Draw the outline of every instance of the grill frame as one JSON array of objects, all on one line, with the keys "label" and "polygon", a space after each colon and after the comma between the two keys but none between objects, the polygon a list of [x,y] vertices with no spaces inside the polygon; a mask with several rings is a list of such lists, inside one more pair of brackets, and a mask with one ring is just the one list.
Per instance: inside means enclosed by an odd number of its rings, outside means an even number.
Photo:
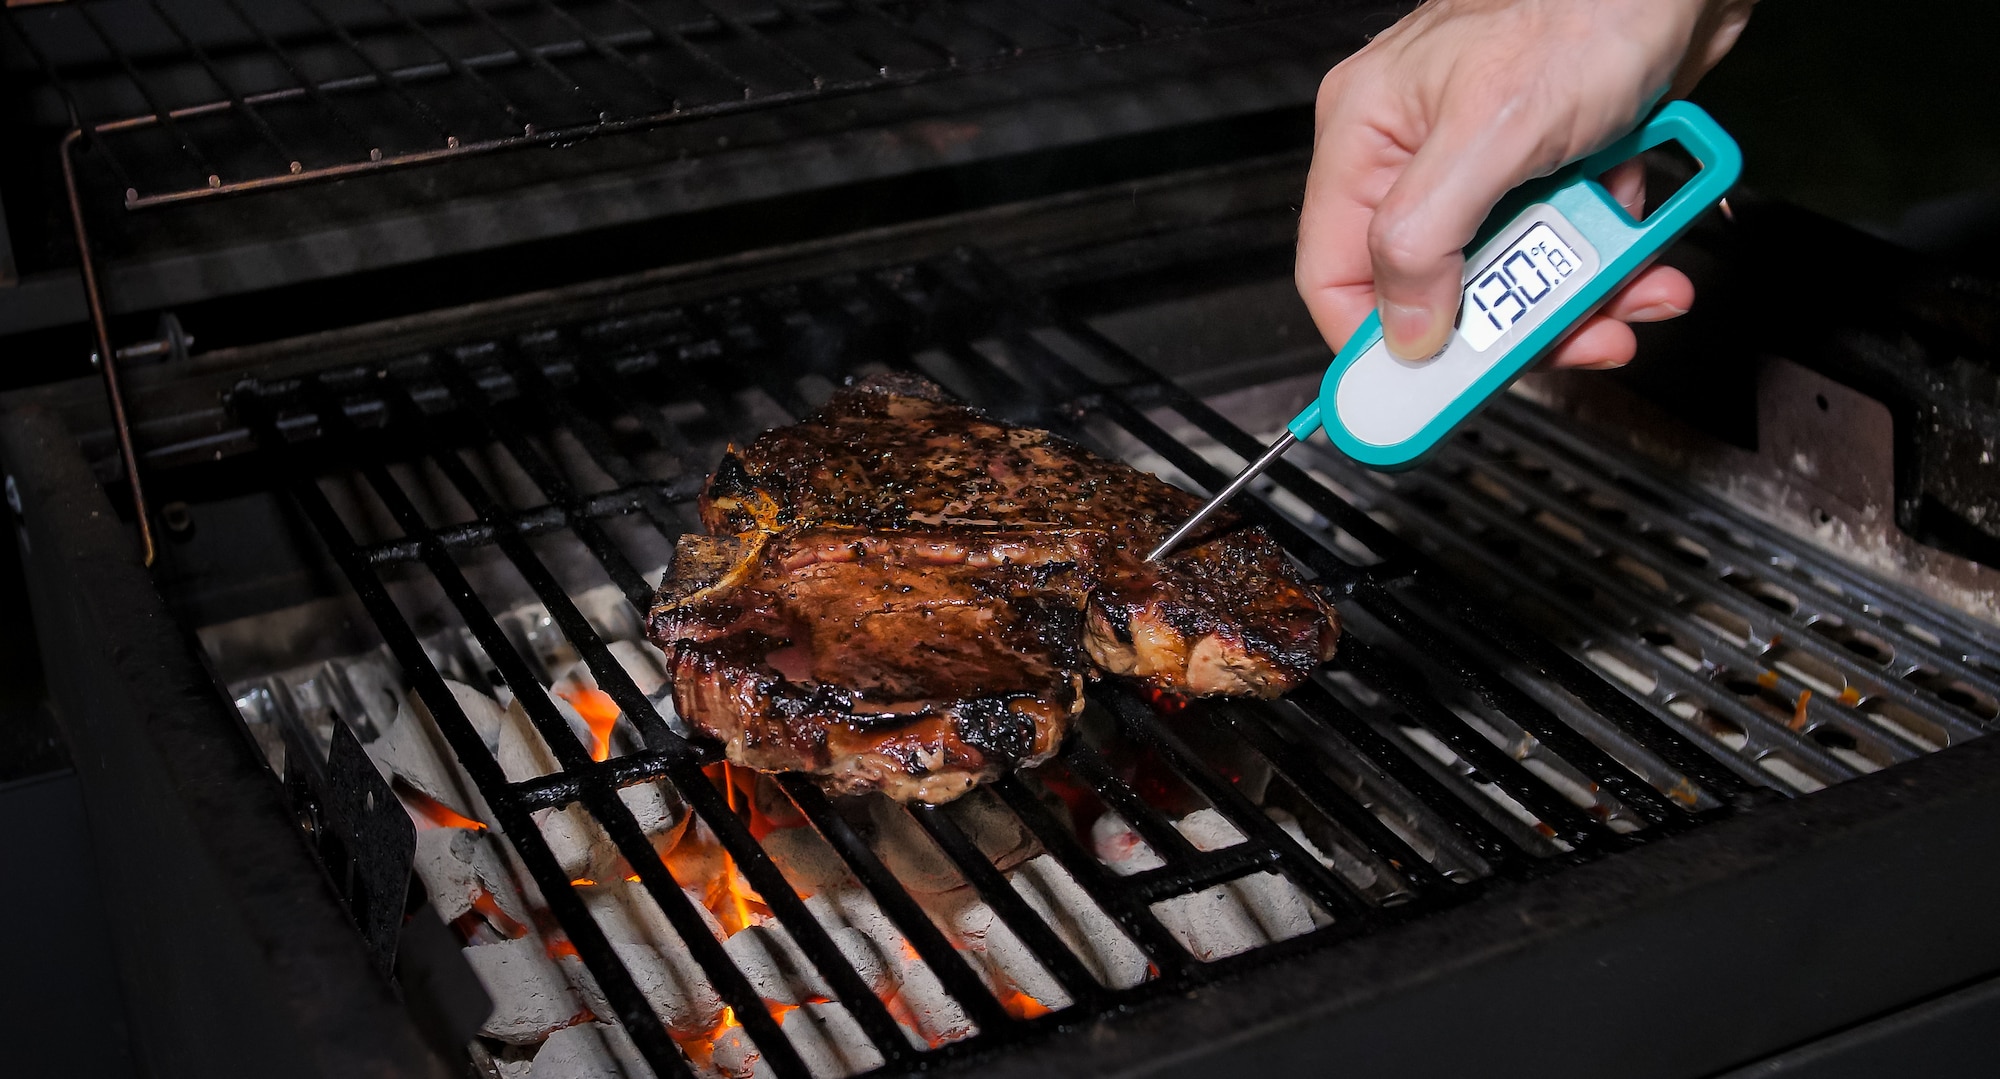
[{"label": "grill frame", "polygon": [[[284,484],[315,525],[435,716],[456,715],[457,706],[375,572],[381,566],[421,560],[523,701],[564,767],[559,776],[506,785],[488,758],[472,773],[509,836],[522,836],[529,810],[583,801],[637,867],[647,862],[644,837],[614,796],[619,785],[666,776],[695,807],[786,924],[803,926],[801,944],[832,978],[853,975],[698,769],[714,757],[666,729],[514,526],[442,440],[403,445],[401,431],[436,431],[468,416],[483,435],[503,446],[549,500],[532,529],[568,524],[640,611],[652,589],[595,529],[596,512],[638,510],[663,527],[672,515],[651,500],[667,493],[640,482],[541,359],[505,345],[438,350],[400,365],[335,371],[269,386],[246,382],[231,398]],[[1115,994],[1067,984],[1078,1004],[1046,1022],[1009,1020],[922,912],[807,779],[786,776],[784,788],[973,1016],[982,1033],[937,1052],[945,1059],[992,1052],[1105,1007],[1183,990],[1252,962],[1193,967],[1142,908],[1145,902],[1278,866],[1335,918],[1335,927],[1309,935],[1312,946],[1368,933],[1478,894],[1482,889],[1405,877],[1415,901],[1376,909],[1320,868],[1123,689],[1100,691],[1127,733],[1159,752],[1253,840],[1219,858],[1197,858],[1166,821],[1121,786],[1091,749],[1073,740],[1062,757],[1169,857],[1195,868],[1125,888],[1078,862],[1073,868],[1161,969],[1144,990]],[[946,329],[888,346],[910,354],[941,347],[975,383],[1027,385],[969,344],[991,332],[1031,358],[1027,370],[1054,388],[1032,411],[1075,430],[1085,412],[1110,418],[1199,480],[1215,483],[1226,475],[1155,424],[1130,398],[1163,402],[1252,451],[1256,439],[1142,369],[1110,340],[1024,295],[985,259],[966,253],[917,269],[858,275],[855,293],[899,308],[912,321]],[[1672,834],[1693,822],[1694,796],[1677,808],[1471,652],[1430,628],[1390,590],[1438,573],[1422,554],[1303,476],[1276,474],[1387,559],[1364,569],[1336,559],[1291,521],[1260,505],[1249,510],[1342,593],[1448,666],[1483,701],[1511,716],[1646,819],[1646,838]],[[645,754],[592,766],[452,559],[450,550],[379,462],[414,457],[435,461],[471,506],[476,520],[454,531],[461,544],[498,546],[629,716],[640,718]],[[1501,879],[1523,879],[1642,842],[1594,823],[1426,694],[1405,662],[1348,634],[1336,664],[1384,687],[1470,763],[1559,831],[1570,852],[1539,860],[1473,820],[1462,825]],[[652,1027],[657,1044],[638,1043],[663,1074],[680,1062],[575,896],[551,906],[627,1023]],[[1605,709],[1627,737],[1692,770],[1714,792],[1701,815],[1711,817],[1752,801],[1744,783],[1631,702],[1610,694],[1622,707]],[[403,531],[401,540],[361,546],[309,476],[358,452],[370,462],[360,469]],[[619,489],[581,498],[521,432],[547,425],[515,423],[523,406],[575,436]],[[699,360],[758,365],[752,381],[797,416],[811,408],[792,387],[815,366],[766,339]],[[812,324],[834,301],[776,305],[773,309],[735,297],[710,304],[696,320],[727,312],[725,331],[803,317],[803,336],[854,337]],[[1494,635],[1515,655],[1537,657],[1578,699],[1607,698],[1602,679],[1524,633]],[[1143,380],[1114,390],[1093,381],[1032,333],[1055,326]],[[745,984],[732,984],[727,963],[711,973],[760,1046],[779,1036]],[[583,395],[639,398],[602,356],[569,357]],[[707,935],[657,862],[640,879],[684,934]],[[859,1007],[891,1074],[915,1065],[885,1013],[871,1016],[867,996]],[[1360,822],[1368,810],[1280,763],[1278,767],[1332,818]],[[526,860],[544,895],[569,892],[546,848]],[[1424,861],[1378,825],[1370,853],[1404,866]],[[984,860],[959,867],[1004,914],[1010,905]],[[942,810],[915,814],[948,849],[970,849]],[[1232,705],[1231,725],[1277,745],[1279,728]],[[485,754],[461,715],[444,722],[459,754]],[[1010,776],[999,792],[1019,812],[1035,799]],[[1426,581],[1416,594],[1463,610],[1471,605]],[[417,387],[458,404],[442,414],[419,404]],[[1044,949],[1052,944],[1031,918],[1016,929]],[[1052,849],[1062,843],[1032,811],[1025,818]],[[780,1050],[771,1063],[781,1076],[803,1066]],[[387,414],[380,430],[363,431],[355,417]],[[1053,971],[1066,969],[1064,950],[1038,956]],[[1473,629],[1491,632],[1491,613],[1469,616]],[[473,368],[467,355],[502,356],[496,365]],[[689,446],[688,439],[666,433],[661,448]],[[685,500],[695,492],[684,482],[670,491]],[[1408,753],[1389,749],[1380,768]],[[1301,697],[1323,708],[1322,692]]]},{"label": "grill frame", "polygon": [[[1031,63],[1273,22],[1310,12],[1310,4],[1226,0],[1096,0],[1060,18],[1025,6],[993,4],[1023,21],[1007,26],[992,11],[947,13],[943,4],[891,0],[904,18],[874,0],[777,0],[756,12],[695,0],[681,22],[632,0],[594,5],[617,8],[634,29],[606,35],[554,0],[502,6],[464,3],[443,14],[422,0],[379,0],[378,26],[328,15],[325,0],[303,0],[285,13],[306,23],[277,30],[234,0],[211,10],[173,12],[162,0],[143,0],[148,25],[93,14],[90,1],[54,9],[8,8],[12,34],[68,108],[74,128],[88,136],[94,166],[117,178],[130,211],[370,174],[533,146],[555,146],[669,125],[1003,70]],[[235,140],[260,144],[266,166],[237,171],[218,165],[184,126],[221,118],[238,128],[205,133],[211,143]],[[264,113],[300,107],[311,115],[280,119],[293,130],[339,129],[359,156],[301,154]],[[641,83],[652,107],[606,108],[607,86],[567,65],[581,58],[608,64],[627,93]],[[728,47],[748,48],[806,85],[760,91],[761,74],[717,54]],[[660,80],[693,75],[735,85],[741,96],[688,104]],[[387,112],[431,131],[438,145],[384,148],[376,130]],[[786,29],[815,35],[807,44],[874,71],[838,75],[775,37]],[[427,62],[388,66],[356,37],[386,31],[399,35],[390,45],[375,41],[375,53],[420,44],[432,56]],[[300,55],[323,45],[363,71],[340,78],[314,78]],[[531,67],[554,82],[531,97],[500,87],[487,73]],[[451,117],[440,115],[447,103],[421,97],[442,81],[445,92],[475,90],[487,108]],[[144,185],[134,175],[171,157],[206,182]],[[160,79],[183,84],[191,77],[211,83],[216,97],[177,105],[161,98]],[[50,44],[74,50],[78,27],[60,25],[72,12],[102,55],[66,63]],[[536,124],[533,114],[563,109],[565,97],[581,100],[596,117]],[[139,148],[133,161],[119,158],[117,142],[159,130],[172,145]],[[120,92],[144,100],[145,110],[122,115],[87,103]],[[248,92],[236,84],[261,65],[284,70],[276,85]],[[886,46],[930,54],[931,63],[893,63],[867,50]],[[518,133],[461,139],[452,129],[491,125],[499,115]],[[558,21],[572,36],[530,41],[537,19]],[[650,46],[682,62],[650,65],[626,50]],[[829,26],[829,19],[860,22],[888,38],[866,40],[861,28]],[[967,34],[989,39],[984,55],[964,55]],[[475,24],[472,37],[498,43],[482,54],[469,47],[464,25]],[[1031,23],[1059,40],[1036,44],[1021,33]],[[147,37],[164,30],[179,47],[146,48]],[[340,98],[363,93],[372,99],[343,105]]]},{"label": "grill frame", "polygon": [[[1924,826],[1934,848],[1975,851],[1991,837],[1992,815],[1961,792],[1986,790],[1987,748],[1977,743],[1800,801],[1772,806],[1592,865],[1522,880],[1481,897],[1481,902],[1427,917],[1332,949],[1303,949],[1280,958],[1257,978],[1195,988],[1189,1001],[1161,999],[1134,1015],[1092,1024],[1099,1038],[1060,1038],[985,1064],[996,1073],[1028,1070],[1062,1056],[1063,1071],[1110,1064],[1109,1052],[1160,1060],[1132,1048],[1150,1038],[1185,1053],[1201,1034],[1238,1038],[1240,1031],[1217,1028],[1224,1019],[1271,1039],[1236,1058],[1235,1066],[1249,1066],[1286,1045],[1323,1045],[1295,1005],[1300,998],[1318,1000],[1317,1014],[1353,1008],[1364,998],[1395,1002],[1404,1021],[1374,1033],[1345,1029],[1357,1053],[1379,1045],[1403,1062],[1443,1059],[1449,1047],[1426,1043],[1412,1032],[1429,1009],[1421,983],[1471,964],[1514,971],[1548,962],[1516,939],[1523,921],[1540,927],[1534,941],[1601,932],[1642,940],[1646,930],[1629,920],[1707,885],[1705,910],[1790,916],[1813,931],[1859,933],[1890,925],[1932,963],[1925,969],[1975,975],[1996,953],[1977,920],[1973,896],[1992,893],[1991,875],[1974,863],[1914,857],[1891,834]],[[154,594],[124,597],[118,585],[89,579],[91,560],[130,545],[97,487],[60,499],[99,513],[85,520],[47,510],[57,500],[36,463],[25,502],[39,538],[30,557],[70,565],[74,571],[52,578],[98,598],[97,610],[148,608],[157,627],[174,624]],[[1872,952],[1859,967],[1813,966],[1820,974],[1889,973],[1879,984],[1846,984],[1832,1011],[1810,1014],[1789,1007],[1758,1019],[1753,1032],[1716,1015],[1696,1016],[1690,1029],[1720,1030],[1717,1065],[1803,1037],[1832,1019],[1860,1017],[1906,999],[1907,976]],[[1770,952],[1748,948],[1735,954],[1710,942],[1690,941],[1687,956],[1670,957],[1642,975],[1599,984],[1603,1002],[1563,985],[1571,1023],[1586,1015],[1601,1031],[1634,1037],[1646,1030],[1608,1006],[1613,995],[1647,991],[1672,1000],[1673,980],[1743,966]],[[33,447],[72,445],[89,427],[65,427],[37,403],[18,397],[6,403],[9,416],[40,412],[40,422],[7,425],[7,462],[35,461],[47,452]],[[1875,895],[1829,910],[1804,900],[1855,876],[1879,876],[1881,864],[1910,868],[1903,880],[1930,882],[1908,894]],[[1841,846],[1850,854],[1822,857],[1808,880],[1779,886],[1747,879],[1816,844],[1822,852]],[[1973,927],[1958,950],[1943,955],[1918,927],[1944,923]],[[37,614],[54,609],[62,622],[78,614],[37,574]],[[1471,1046],[1488,1065],[1529,1048],[1495,1036]],[[59,627],[50,640],[93,631],[115,640],[133,630],[112,624],[88,631]],[[1734,983],[1721,995],[1754,1005],[1757,995]],[[71,548],[62,541],[79,534],[95,535],[98,546]],[[197,701],[209,722],[234,726],[234,720]],[[1550,984],[1529,980],[1537,1001],[1549,1000]],[[191,652],[170,665],[199,674]],[[1810,826],[1812,844],[1795,838]],[[1582,962],[1568,974],[1589,973]]]}]

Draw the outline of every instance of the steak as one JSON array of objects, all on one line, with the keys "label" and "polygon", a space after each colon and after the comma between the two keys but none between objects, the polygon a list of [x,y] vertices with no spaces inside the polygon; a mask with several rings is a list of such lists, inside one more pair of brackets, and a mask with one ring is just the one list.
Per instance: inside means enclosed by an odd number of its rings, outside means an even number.
[{"label": "steak", "polygon": [[1007,767],[1039,763],[1056,751],[1070,717],[1084,706],[1083,682],[1090,665],[1080,646],[1085,607],[1104,540],[1101,534],[960,529],[873,532],[843,527],[816,527],[734,537],[685,537],[651,627],[656,638],[672,641],[675,700],[681,715],[724,743],[730,760],[756,769],[811,771],[838,792],[879,790],[900,801],[946,802]]},{"label": "steak", "polygon": [[1036,763],[1054,751],[1081,702],[1082,677],[1099,672],[1130,677],[1174,694],[1278,697],[1333,654],[1336,617],[1264,532],[1226,513],[1157,564],[1143,555],[1201,504],[1193,495],[1041,430],[1012,426],[951,400],[935,384],[910,376],[884,374],[839,391],[818,414],[727,452],[699,501],[707,537],[686,537],[651,615],[650,634],[673,659],[676,705],[687,722],[726,742],[731,759],[758,769],[813,771],[835,791],[882,790],[903,800],[945,801],[1005,767]]}]

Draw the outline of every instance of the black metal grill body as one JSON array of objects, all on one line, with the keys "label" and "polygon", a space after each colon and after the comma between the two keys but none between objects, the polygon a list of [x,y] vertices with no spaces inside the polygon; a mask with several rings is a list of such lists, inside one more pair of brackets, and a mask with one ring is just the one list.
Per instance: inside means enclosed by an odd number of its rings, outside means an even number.
[{"label": "black metal grill body", "polygon": [[[1991,634],[1839,570],[1759,528],[1606,469],[1604,458],[1509,409],[1439,468],[1383,487],[1313,458],[1272,472],[1281,489],[1252,510],[1336,596],[1350,626],[1331,674],[1277,707],[1219,702],[1168,717],[1112,684],[1060,762],[1169,857],[1165,871],[1113,879],[1043,810],[1030,775],[998,784],[999,795],[1150,955],[1160,976],[1125,994],[1095,988],[977,860],[963,870],[1071,991],[1075,1006],[1025,1022],[1004,1014],[835,807],[803,781],[785,788],[981,1026],[977,1037],[925,1053],[910,1048],[860,992],[852,1005],[895,1071],[942,1065],[1029,1075],[1292,1066],[1394,1075],[1461,1067],[1556,1074],[1703,1075],[2000,968],[2000,938],[1983,915],[2000,886],[1985,852],[2000,831],[1990,740],[1913,760],[1909,739],[1807,700],[1796,731],[1727,684],[1723,650],[1746,661],[1773,647],[1691,623],[1659,643],[1618,611],[1624,597],[1591,563],[1704,535],[1712,557],[1639,606],[1656,619],[1705,603],[1749,615],[1702,574],[1818,573],[1846,588],[1764,613],[1808,640],[1827,614],[1891,611],[1899,656],[1930,634],[1931,659],[1974,688],[1993,680]],[[287,1051],[332,1074],[362,1063],[421,1071],[416,1024],[391,1007],[357,933],[337,948],[337,907],[298,845],[267,852],[203,828],[241,815],[266,844],[286,838],[274,788],[185,636],[190,629],[313,599],[356,597],[353,641],[388,643],[512,836],[532,836],[529,810],[580,800],[632,855],[646,846],[613,790],[658,775],[673,780],[836,984],[852,977],[700,767],[713,749],[673,736],[603,651],[543,552],[568,535],[634,605],[651,591],[619,530],[632,525],[669,540],[720,441],[805,410],[841,376],[868,364],[918,367],[975,402],[1214,483],[1228,471],[1203,457],[1200,437],[1241,456],[1259,442],[1024,285],[1088,268],[1144,283],[1284,260],[1283,214],[1216,217],[1217,194],[1260,189],[1252,168],[1146,189],[1142,223],[1103,224],[1140,191],[1102,197],[1084,216],[1117,241],[1078,246],[1060,205],[1010,219],[949,222],[814,256],[457,314],[215,360],[212,374],[154,380],[135,394],[161,501],[185,503],[189,522],[157,579],[93,572],[125,539],[101,490],[77,481],[102,445],[73,386],[10,398],[3,456],[18,485],[45,640],[92,643],[70,655],[51,644],[70,722],[99,753],[86,779],[133,809],[159,798],[182,829],[168,836],[123,831],[93,808],[120,894],[159,888],[174,858],[209,865],[210,911],[275,959],[236,958],[252,987],[292,964],[313,974],[259,1004],[280,1046],[238,1045],[247,1059]],[[508,785],[463,722],[385,578],[427,575],[512,685],[539,686],[472,579],[481,562],[510,565],[645,735],[643,751],[592,765],[555,715],[534,716],[564,766],[558,777]],[[1152,899],[1268,868],[1280,870],[1334,919],[1309,935],[1213,964],[1194,963],[1151,922]],[[1445,566],[1486,565],[1537,511],[1576,531],[1577,508],[1616,494],[1630,535],[1573,556],[1597,594],[1562,593],[1532,543],[1515,592],[1571,605],[1536,618],[1483,597]],[[1379,870],[1373,888],[1324,869],[1263,815],[1211,758],[1218,737],[1266,757],[1307,811]],[[658,1072],[677,1074],[679,1058],[544,849],[521,850],[553,910]],[[1127,744],[1144,748],[1250,840],[1202,855],[1105,762]],[[1964,740],[1991,719],[1907,678],[1916,668],[1848,660],[1851,682]],[[1609,643],[1633,669],[1671,647],[1704,649],[1699,687],[1607,681],[1586,664]],[[800,1067],[717,947],[697,951],[779,1075]],[[428,519],[387,464],[431,458],[474,515],[448,528]],[[451,461],[459,445],[503,445],[541,500],[520,505]],[[1854,774],[1828,744],[1903,762],[1797,801],[1762,760],[1776,753],[1822,784]],[[357,469],[391,524],[365,536],[315,479]],[[692,941],[706,938],[665,872],[632,857],[644,884]],[[563,431],[608,481],[586,491],[544,440]],[[187,933],[133,940],[141,965],[184,962]],[[915,814],[945,851],[968,855],[950,810]],[[219,1038],[234,1016],[186,1014],[184,1038]],[[671,399],[701,406],[686,427],[644,407]],[[976,231],[1000,258],[954,248]],[[1732,745],[1721,720],[1757,737]],[[679,474],[648,470],[663,450]]]},{"label": "black metal grill body", "polygon": [[[82,178],[113,311],[140,311],[457,257],[477,272],[479,252],[591,238],[566,250],[574,281],[709,252],[707,233],[757,231],[775,214],[792,240],[813,234],[812,219],[857,221],[941,198],[922,178],[971,171],[939,191],[1017,190],[1061,176],[1114,178],[1123,162],[1186,155],[1204,140],[1223,158],[1310,131],[1301,119],[1323,70],[1396,15],[1385,6],[1117,0],[1079,5],[992,3],[711,4],[629,0],[479,4],[357,0],[240,5],[211,0],[95,3],[8,9],[0,49],[35,146],[78,123],[95,133],[80,148]],[[31,228],[16,233],[25,290],[0,297],[0,326],[13,331],[80,319],[59,182],[40,153],[10,164],[9,198]],[[1117,150],[1077,156],[1079,146],[1117,142]]]}]

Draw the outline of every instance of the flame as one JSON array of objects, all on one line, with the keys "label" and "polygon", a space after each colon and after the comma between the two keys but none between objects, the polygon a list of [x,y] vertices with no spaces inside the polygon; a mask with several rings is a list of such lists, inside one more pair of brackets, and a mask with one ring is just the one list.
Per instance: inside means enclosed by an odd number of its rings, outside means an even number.
[{"label": "flame", "polygon": [[1035,998],[1017,989],[1003,997],[1000,1002],[1004,1010],[1014,1018],[1028,1020],[1051,1014],[1051,1010]]},{"label": "flame", "polygon": [[727,805],[743,819],[752,836],[760,842],[773,831],[805,823],[801,819],[788,823],[774,819],[763,811],[755,796],[757,777],[756,771],[725,761],[703,767],[708,778],[722,785]]},{"label": "flame", "polygon": [[491,926],[509,939],[517,939],[528,934],[529,928],[516,921],[501,908],[490,893],[482,889],[473,895],[471,901],[472,909]]},{"label": "flame", "polygon": [[[733,934],[748,926],[762,923],[770,915],[761,898],[742,875],[733,859],[722,850],[720,870],[705,883],[703,902],[716,917],[727,934]],[[754,800],[747,788],[742,790],[739,808],[739,781],[733,767],[724,762],[704,767],[705,774],[713,781],[720,782],[729,809],[741,815],[747,811],[755,817]],[[691,828],[682,843],[696,841],[696,830]],[[753,820],[752,835],[757,835]]]},{"label": "flame", "polygon": [[[722,1010],[720,1021],[701,1040],[707,1042],[711,1051],[714,1042],[719,1041],[732,1030],[742,1026],[732,1006],[725,1005]],[[763,1003],[774,1021],[782,1023],[786,1015],[799,1009],[800,1005],[775,1002],[767,999]],[[813,1002],[824,1002],[817,999]]]},{"label": "flame", "polygon": [[598,884],[595,880],[588,878],[577,878],[568,882],[574,887],[589,887]]},{"label": "flame", "polygon": [[458,828],[479,832],[488,828],[483,822],[466,817],[433,798],[413,788],[399,782],[396,786],[396,791],[414,820],[421,826],[426,824],[435,828]]},{"label": "flame", "polygon": [[568,690],[557,690],[558,694],[573,706],[589,727],[592,737],[590,752],[591,760],[601,762],[608,758],[610,751],[610,735],[622,712],[613,699],[601,690],[579,687]]},{"label": "flame", "polygon": [[1191,702],[1189,697],[1182,693],[1156,687],[1146,687],[1139,690],[1140,694],[1151,704],[1156,712],[1162,715],[1171,715],[1186,709]]},{"label": "flame", "polygon": [[1805,730],[1808,722],[1808,705],[1812,697],[1812,689],[1802,689],[1797,697],[1794,716],[1789,725],[1790,730],[1797,732]]}]

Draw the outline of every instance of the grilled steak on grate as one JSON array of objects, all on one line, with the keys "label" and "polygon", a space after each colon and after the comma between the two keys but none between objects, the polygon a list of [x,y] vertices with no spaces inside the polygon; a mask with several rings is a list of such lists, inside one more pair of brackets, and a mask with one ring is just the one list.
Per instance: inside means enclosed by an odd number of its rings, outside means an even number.
[{"label": "grilled steak on grate", "polygon": [[951,400],[927,380],[892,374],[842,390],[816,415],[728,453],[704,490],[700,511],[711,536],[686,536],[652,613],[650,633],[672,658],[676,706],[687,721],[727,743],[730,759],[758,769],[811,771],[836,792],[882,791],[901,800],[946,801],[1006,767],[1037,763],[1052,754],[1082,702],[1082,678],[1095,669],[1179,693],[1276,697],[1332,655],[1336,618],[1261,530],[1225,519],[1157,565],[1143,554],[1200,503],[1190,494],[1040,430],[1010,426]]}]

